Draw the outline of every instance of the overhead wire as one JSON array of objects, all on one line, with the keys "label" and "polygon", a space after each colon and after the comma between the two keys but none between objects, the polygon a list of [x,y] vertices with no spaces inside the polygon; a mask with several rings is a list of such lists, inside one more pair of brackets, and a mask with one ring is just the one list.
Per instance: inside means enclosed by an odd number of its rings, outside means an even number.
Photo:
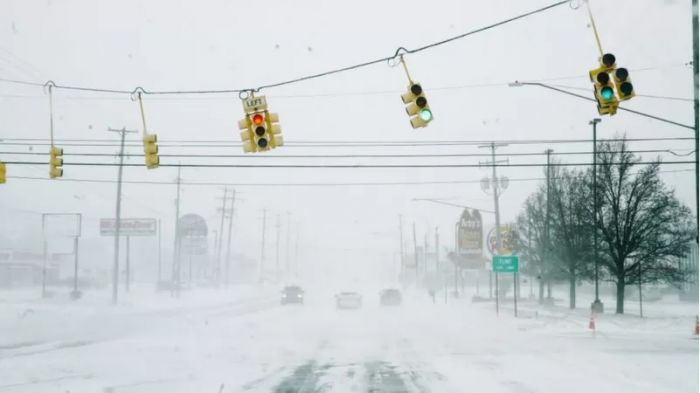
[{"label": "overhead wire", "polygon": [[[258,92],[262,90],[296,83],[340,73],[390,61],[403,54],[414,54],[461,39],[540,13],[571,2],[571,0],[562,0],[540,8],[485,26],[439,41],[435,42],[413,49],[407,49],[400,46],[392,56],[371,60],[319,73],[307,75],[288,80],[261,85],[255,88],[222,89],[210,90],[172,90],[152,91],[139,87],[130,91],[126,90],[99,88],[57,84],[50,81],[56,89],[122,94],[133,95],[138,89],[145,94],[160,95],[207,94],[244,93],[253,91]],[[33,82],[12,80],[0,77],[0,81],[27,85],[40,86],[46,85]]]},{"label": "overhead wire", "polygon": [[[296,159],[300,158],[309,159],[321,158],[325,159],[330,158],[454,158],[477,157],[490,157],[494,155],[490,153],[463,153],[415,154],[318,154],[268,155],[264,156],[245,154],[177,154],[159,154],[160,157],[187,158],[234,158],[257,159]],[[667,153],[677,156],[687,156],[693,154],[694,149],[687,153],[679,153],[670,149],[649,149],[645,150],[627,150],[627,152],[638,154]],[[116,157],[120,154],[114,153],[79,153],[66,153],[63,157]],[[546,156],[548,153],[544,152],[526,152],[496,153],[495,156],[500,157],[523,156]],[[553,152],[550,154],[554,156],[579,155],[592,155],[594,151],[571,151],[569,152]],[[0,154],[9,155],[14,155],[29,156],[33,155],[42,156],[46,154],[45,152],[22,152],[0,151]],[[142,157],[144,153],[134,154],[123,154],[124,157]]]},{"label": "overhead wire", "polygon": [[[548,165],[547,163],[527,163],[451,164],[245,164],[177,163],[169,164],[161,162],[160,167],[205,168],[234,168],[277,169],[388,169],[431,168],[467,168],[498,167],[544,167]],[[62,166],[72,166],[119,167],[120,163],[88,162],[64,162]],[[695,164],[695,161],[639,161],[632,164],[637,165],[658,164],[663,165]],[[559,167],[566,167],[589,166],[594,165],[589,162],[584,162],[580,163],[551,163],[550,166]],[[44,162],[15,161],[6,161],[5,163],[9,165],[40,165]],[[120,164],[125,167],[143,167],[143,164],[130,163]],[[622,165],[619,163],[613,163],[609,165]],[[599,162],[598,166],[603,165]]]},{"label": "overhead wire", "polygon": [[[188,186],[224,186],[247,187],[323,187],[346,186],[393,186],[434,185],[469,184],[480,183],[481,180],[473,179],[469,180],[401,181],[355,182],[306,182],[256,183],[234,182],[236,183],[224,182],[194,182],[185,180],[180,182],[181,185]],[[67,182],[90,183],[117,183],[117,180],[105,179],[68,178],[50,179],[44,177],[15,176],[8,176],[8,179],[40,181]],[[178,183],[175,181],[154,181],[132,180],[123,180],[123,184],[156,185],[163,185],[172,186]],[[545,177],[538,177],[534,178],[509,178],[510,182],[546,181]],[[693,172],[693,169],[681,169],[675,170],[658,171],[663,174]],[[551,177],[556,180],[559,177]]]}]

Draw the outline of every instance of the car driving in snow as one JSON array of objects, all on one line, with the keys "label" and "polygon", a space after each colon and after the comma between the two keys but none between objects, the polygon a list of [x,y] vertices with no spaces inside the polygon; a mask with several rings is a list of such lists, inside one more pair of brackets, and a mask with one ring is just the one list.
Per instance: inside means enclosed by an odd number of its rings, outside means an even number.
[{"label": "car driving in snow", "polygon": [[385,289],[380,292],[380,305],[385,306],[399,306],[402,302],[402,297],[401,292],[397,289],[389,288],[391,289]]},{"label": "car driving in snow", "polygon": [[358,309],[362,307],[362,297],[359,293],[355,292],[341,292],[335,296],[336,300],[336,309]]},{"label": "car driving in snow", "polygon": [[287,286],[282,290],[280,303],[283,305],[288,304],[304,304],[304,292],[302,288],[295,285],[290,285],[292,286]]}]

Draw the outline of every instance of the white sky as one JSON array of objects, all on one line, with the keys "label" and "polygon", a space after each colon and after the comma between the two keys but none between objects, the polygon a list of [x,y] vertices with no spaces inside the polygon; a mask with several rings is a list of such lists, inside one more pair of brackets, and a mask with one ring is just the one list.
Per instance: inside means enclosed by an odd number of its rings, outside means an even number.
[{"label": "white sky", "polygon": [[[244,88],[284,80],[391,55],[398,46],[414,48],[549,4],[540,0],[345,2],[313,0],[250,2],[218,1],[4,1],[0,5],[0,78],[130,90],[138,86],[153,90]],[[286,141],[399,141],[539,139],[590,139],[589,119],[598,116],[594,104],[535,87],[508,88],[509,81],[576,76],[553,83],[586,88],[581,94],[591,95],[587,72],[596,66],[598,54],[584,7],[576,10],[565,6],[405,58],[414,79],[422,83],[436,118],[427,129],[411,130],[399,96],[407,84],[403,70],[382,64],[263,92],[273,112],[278,112]],[[301,230],[303,257],[353,266],[358,263],[391,262],[398,245],[398,214],[404,214],[407,239],[414,220],[421,240],[426,229],[439,227],[442,240],[450,246],[460,209],[410,201],[414,198],[456,198],[449,200],[491,210],[493,200],[474,183],[419,186],[282,188],[240,187],[234,234],[236,250],[257,258],[262,209],[270,209],[271,214],[291,212],[293,224]],[[629,68],[637,93],[690,98],[692,89],[691,51],[690,1],[633,0],[591,1],[604,48],[617,56],[618,65]],[[88,221],[84,225],[86,246],[111,252],[111,244],[98,236],[98,218],[114,216],[115,185],[11,179],[0,190],[0,237],[12,238],[24,247],[40,247],[37,238],[28,235],[37,231],[41,216],[29,212],[82,212]],[[145,97],[148,128],[162,140],[239,140],[236,124],[243,114],[236,95]],[[480,168],[415,169],[228,169],[183,169],[184,181],[241,183],[260,182],[351,182],[477,180],[491,172]],[[57,91],[55,95],[56,138],[117,139],[107,127],[141,128],[137,105],[126,95]],[[41,88],[0,83],[0,138],[48,138],[48,100]],[[173,228],[175,186],[124,184],[123,217],[162,217],[164,229]],[[217,159],[216,163],[284,163],[293,161],[269,156],[289,154],[474,153],[487,152],[471,146],[431,148],[284,148],[256,157]],[[690,137],[693,131],[622,113],[599,124],[599,138],[625,133],[631,138]],[[692,103],[639,97],[623,105],[692,125]],[[182,213],[194,212],[213,220],[221,187],[183,187]],[[503,222],[511,221],[538,182],[511,182],[501,201]],[[663,174],[685,204],[694,206],[693,172]],[[177,170],[163,167],[153,171],[141,167],[125,169],[125,180],[172,181]],[[115,179],[116,167],[91,168],[65,165],[64,178]],[[589,145],[511,145],[498,152],[590,151]],[[478,163],[479,157],[458,158],[384,159],[381,163]],[[692,141],[633,144],[634,149],[670,148],[685,154],[692,149]],[[8,176],[46,177],[47,166],[8,166]],[[498,169],[512,179],[542,177],[541,167]],[[371,163],[380,159],[299,159],[295,163]],[[192,153],[242,154],[239,147],[186,150]],[[46,161],[46,156],[13,156],[0,153],[0,160],[27,159]],[[544,162],[543,156],[510,158],[511,163]],[[487,83],[501,86],[453,89],[440,88]],[[589,162],[589,156],[562,156],[562,161]],[[26,151],[26,147],[0,145],[0,151]],[[79,148],[64,146],[67,163],[78,158],[68,156]],[[690,169],[691,165],[668,165],[663,170]],[[161,155],[183,151],[162,146]],[[165,231],[164,244],[171,244],[172,231]],[[161,157],[161,163],[174,163],[175,158]],[[663,155],[665,160],[693,159]],[[210,221],[210,229],[218,229],[218,221]],[[338,94],[376,92],[385,94]]]}]

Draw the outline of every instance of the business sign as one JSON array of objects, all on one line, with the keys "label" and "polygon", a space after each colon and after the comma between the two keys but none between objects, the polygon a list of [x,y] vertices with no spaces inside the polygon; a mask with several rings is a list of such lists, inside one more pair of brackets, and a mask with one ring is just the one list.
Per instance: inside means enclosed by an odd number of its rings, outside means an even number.
[{"label": "business sign", "polygon": [[58,237],[70,238],[81,237],[81,213],[44,213],[42,216],[42,223],[43,233],[45,237],[53,238]]},{"label": "business sign", "polygon": [[[122,218],[119,227],[120,236],[154,236],[157,231],[157,223],[156,219],[148,218]],[[100,219],[100,234],[103,236],[116,236],[116,219]]]},{"label": "business sign", "polygon": [[491,229],[487,237],[487,245],[489,252],[493,255],[507,255],[512,254],[515,252],[517,245],[517,233],[512,225],[501,225],[500,231],[501,241],[501,249],[496,253],[496,248],[497,240],[495,228]]},{"label": "business sign", "polygon": [[457,225],[456,235],[457,251],[460,254],[466,254],[481,255],[482,251],[483,235],[483,226],[481,214],[476,210],[465,209],[463,212]]},{"label": "business sign", "polygon": [[493,256],[492,263],[492,271],[498,273],[515,273],[519,271],[519,257],[515,255],[511,255],[509,256]]}]

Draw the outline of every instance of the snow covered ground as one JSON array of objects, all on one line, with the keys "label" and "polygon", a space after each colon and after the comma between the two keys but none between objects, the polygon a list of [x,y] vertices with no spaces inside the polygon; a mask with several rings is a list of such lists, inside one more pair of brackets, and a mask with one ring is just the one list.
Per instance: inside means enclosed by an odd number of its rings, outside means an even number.
[{"label": "snow covered ground", "polygon": [[698,304],[684,304],[671,299],[645,305],[645,318],[606,314],[598,318],[595,337],[588,328],[588,314],[585,309],[570,311],[562,307],[541,307],[528,301],[520,305],[521,318],[512,317],[512,304],[503,302],[500,317],[496,317],[494,303],[472,303],[466,300],[431,303],[425,293],[406,292],[402,307],[380,308],[376,292],[366,292],[363,309],[336,311],[331,293],[307,291],[306,305],[279,306],[277,289],[248,287],[225,290],[193,290],[177,301],[166,294],[136,290],[117,307],[106,307],[108,293],[72,303],[61,299],[41,301],[29,294],[0,292],[0,392],[130,392],[487,392],[532,393],[559,392],[698,392],[698,340],[691,334]]}]

